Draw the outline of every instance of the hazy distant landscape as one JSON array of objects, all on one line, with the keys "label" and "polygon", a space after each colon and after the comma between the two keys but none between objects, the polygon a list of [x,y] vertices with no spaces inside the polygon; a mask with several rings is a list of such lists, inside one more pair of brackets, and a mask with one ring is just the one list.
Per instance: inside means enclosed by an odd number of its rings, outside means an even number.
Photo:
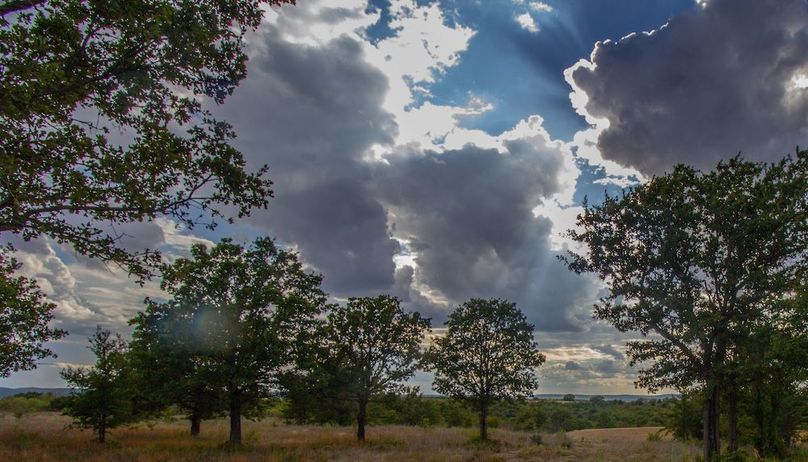
[{"label": "hazy distant landscape", "polygon": [[[644,400],[663,400],[673,398],[679,395],[671,394],[647,395],[632,395],[626,394],[608,395],[594,395],[578,394],[574,396],[576,401],[587,401],[596,396],[602,397],[606,400],[634,401],[639,399]],[[0,398],[13,395],[27,393],[53,394],[55,396],[64,396],[71,393],[71,388],[40,388],[36,387],[14,388],[0,387]],[[533,397],[537,399],[561,400],[566,394],[534,394]],[[426,397],[438,396],[440,395],[433,395],[425,394]]]}]

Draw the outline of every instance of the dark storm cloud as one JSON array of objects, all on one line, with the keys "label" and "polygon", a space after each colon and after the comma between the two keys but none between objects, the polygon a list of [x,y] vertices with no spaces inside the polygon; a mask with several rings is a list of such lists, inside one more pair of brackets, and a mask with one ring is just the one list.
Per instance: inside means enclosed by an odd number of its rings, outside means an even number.
[{"label": "dark storm cloud", "polygon": [[[441,324],[451,306],[474,297],[502,297],[516,302],[538,329],[557,331],[581,329],[575,307],[588,306],[592,285],[563,268],[549,242],[552,224],[548,218],[533,216],[532,209],[563,188],[559,178],[566,168],[561,148],[539,136],[505,142],[504,153],[470,147],[441,154],[399,147],[382,162],[369,160],[372,145],[392,146],[397,129],[393,116],[381,108],[389,86],[385,76],[365,62],[360,42],[346,35],[317,46],[285,42],[278,31],[297,21],[293,18],[263,34],[251,55],[249,77],[217,113],[233,124],[239,136],[238,147],[246,154],[253,167],[268,163],[276,194],[266,212],[254,212],[249,223],[299,249],[303,258],[323,274],[325,290],[339,297],[384,293],[399,295],[406,307],[432,317],[434,326]],[[407,241],[407,250],[416,257],[417,268],[395,268],[393,257],[403,251],[394,236]],[[444,296],[446,304],[432,296],[434,290]]]},{"label": "dark storm cloud", "polygon": [[585,370],[585,368],[580,364],[574,361],[567,361],[564,366],[564,369],[570,371],[581,370]]},{"label": "dark storm cloud", "polygon": [[250,222],[283,241],[298,245],[304,258],[325,275],[325,288],[336,295],[356,295],[390,289],[394,283],[393,255],[398,251],[398,244],[388,233],[386,211],[366,190],[372,172],[364,159],[373,143],[391,143],[396,128],[391,115],[380,109],[387,87],[387,78],[364,62],[360,43],[344,36],[319,47],[287,43],[273,30],[265,33],[260,49],[250,60],[250,79],[245,81],[221,112],[235,126],[239,136],[238,144],[253,165],[268,164],[275,194],[268,211],[254,213]]},{"label": "dark storm cloud", "polygon": [[506,143],[507,153],[471,147],[439,154],[404,152],[388,157],[389,167],[378,173],[375,191],[390,209],[397,236],[409,242],[409,247],[415,252],[420,281],[437,290],[453,304],[475,297],[498,297],[515,301],[537,328],[544,330],[568,330],[577,328],[572,318],[571,309],[580,298],[589,295],[582,280],[567,272],[556,259],[548,241],[552,223],[546,218],[533,216],[532,210],[546,198],[559,190],[558,177],[563,164],[563,154],[557,149],[541,145],[538,138]]},{"label": "dark storm cloud", "polygon": [[592,345],[591,348],[595,351],[611,356],[617,360],[624,360],[624,354],[620,351],[616,349],[613,345],[606,345]]},{"label": "dark storm cloud", "polygon": [[625,365],[623,362],[610,360],[601,360],[595,361],[592,365],[592,370],[597,373],[601,376],[606,377],[612,377],[619,374],[625,372]]},{"label": "dark storm cloud", "polygon": [[616,42],[597,44],[592,58],[595,68],[578,67],[573,74],[574,81],[590,98],[586,110],[594,116],[608,118],[611,124],[601,135],[598,144],[605,158],[652,173],[658,173],[681,161],[710,169],[720,160],[742,151],[747,158],[758,160],[774,160],[794,151],[795,144],[808,145],[808,89],[797,89],[793,84],[795,76],[808,74],[808,3],[804,0],[711,0],[705,7],[673,18],[668,25],[650,35],[637,34]]}]

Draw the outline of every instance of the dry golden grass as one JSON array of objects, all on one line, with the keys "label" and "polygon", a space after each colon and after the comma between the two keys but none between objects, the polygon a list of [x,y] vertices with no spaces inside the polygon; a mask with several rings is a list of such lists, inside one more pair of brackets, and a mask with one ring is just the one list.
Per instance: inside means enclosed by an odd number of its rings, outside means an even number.
[{"label": "dry golden grass", "polygon": [[224,420],[203,423],[201,437],[194,439],[189,436],[186,422],[163,422],[113,430],[106,445],[95,443],[91,432],[65,428],[69,422],[67,418],[50,413],[40,413],[17,419],[10,416],[0,417],[0,461],[26,462],[31,461],[146,462],[167,461],[241,462],[258,461],[424,461],[428,462],[459,461],[491,462],[502,461],[694,461],[699,450],[692,445],[668,440],[648,442],[648,435],[658,428],[588,430],[552,435],[542,435],[542,444],[536,444],[529,433],[497,429],[490,431],[495,443],[483,445],[471,442],[475,433],[473,429],[384,426],[368,428],[368,440],[365,444],[356,443],[352,428],[286,425],[272,420],[244,423],[244,449],[229,452],[223,444],[227,437],[227,426]]}]

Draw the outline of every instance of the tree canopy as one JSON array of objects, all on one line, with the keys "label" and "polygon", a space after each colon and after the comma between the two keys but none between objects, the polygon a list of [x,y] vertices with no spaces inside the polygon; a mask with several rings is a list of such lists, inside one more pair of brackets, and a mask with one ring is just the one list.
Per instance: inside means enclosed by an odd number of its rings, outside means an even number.
[{"label": "tree canopy", "polygon": [[347,378],[348,396],[357,404],[357,438],[364,441],[367,416],[367,406],[370,399],[384,393],[399,392],[404,388],[403,382],[412,376],[421,362],[421,345],[430,326],[430,322],[418,313],[406,313],[402,310],[398,299],[387,295],[374,297],[350,298],[345,307],[335,307],[329,314],[325,327],[324,346],[340,365],[336,372]]},{"label": "tree canopy", "polygon": [[[597,273],[608,287],[608,295],[595,305],[594,317],[608,321],[622,331],[637,331],[647,338],[629,343],[628,355],[633,364],[642,364],[638,384],[653,391],[663,386],[685,390],[697,386],[706,389],[704,420],[705,461],[719,454],[718,417],[721,388],[735,390],[739,387],[730,371],[740,352],[741,340],[749,337],[755,326],[772,324],[786,305],[780,301],[791,296],[805,277],[808,260],[808,152],[802,151],[775,164],[756,164],[737,157],[720,163],[714,171],[704,173],[680,164],[672,172],[635,187],[618,196],[607,196],[601,204],[587,204],[577,223],[579,229],[570,231],[568,236],[585,245],[587,253],[570,253],[566,260],[573,271]],[[730,450],[734,448],[734,419],[730,418]]]},{"label": "tree canopy", "polygon": [[[164,215],[179,226],[215,226],[219,220],[246,216],[254,207],[266,207],[272,193],[266,165],[249,172],[244,156],[230,144],[236,135],[228,123],[216,119],[203,107],[206,100],[221,104],[247,74],[243,35],[259,26],[265,7],[291,3],[295,0],[216,1],[138,0],[119,2],[89,2],[85,0],[0,0],[0,236],[6,243],[13,234],[26,241],[43,237],[72,248],[74,252],[120,266],[142,283],[160,263],[159,249],[128,248],[120,224],[150,221]],[[59,338],[64,332],[47,328],[54,306],[42,300],[31,281],[11,278],[19,267],[4,255],[0,282],[7,292],[17,290],[21,302],[11,303],[7,297],[0,300],[4,321],[20,323],[1,327],[16,334],[5,336],[0,351],[0,364],[14,364],[11,368],[0,366],[0,374],[35,366],[33,361],[49,353],[40,342]],[[19,333],[36,324],[28,336]]]},{"label": "tree canopy", "polygon": [[45,300],[44,295],[35,282],[25,277],[13,274],[22,266],[7,249],[0,249],[0,377],[7,377],[11,372],[35,368],[35,361],[51,355],[51,350],[44,345],[46,342],[58,339],[67,334],[62,330],[50,327],[49,323],[53,317],[54,304]]},{"label": "tree canopy", "polygon": [[435,372],[433,387],[435,391],[470,403],[479,411],[480,423],[480,439],[487,440],[487,414],[491,405],[501,399],[517,399],[530,396],[538,386],[535,369],[545,362],[545,357],[538,351],[534,338],[534,329],[514,303],[497,299],[472,299],[460,305],[450,314],[446,324],[446,334],[436,338],[429,354],[430,362]]},{"label": "tree canopy", "polygon": [[90,349],[96,357],[95,366],[88,368],[69,367],[61,372],[62,377],[74,390],[74,394],[67,400],[63,412],[74,418],[74,424],[82,428],[91,428],[96,433],[99,442],[105,443],[108,430],[132,421],[135,415],[131,398],[134,391],[126,356],[126,343],[119,335],[115,335],[99,326],[93,336],[89,338]]},{"label": "tree canopy", "polygon": [[260,24],[263,7],[293,2],[282,0],[239,2],[142,0],[110,3],[75,0],[2,1],[0,2],[0,182],[0,232],[18,233],[26,240],[43,235],[70,246],[83,255],[117,263],[142,278],[159,259],[154,249],[135,254],[120,247],[114,224],[150,220],[165,214],[181,224],[193,225],[201,221],[213,226],[215,217],[223,216],[219,205],[227,205],[241,218],[253,207],[265,207],[271,192],[265,167],[249,174],[243,155],[229,144],[235,135],[227,122],[215,120],[200,102],[206,98],[221,104],[246,75],[243,35]]},{"label": "tree canopy", "polygon": [[158,347],[167,344],[176,352],[163,358],[169,365],[181,356],[196,364],[185,364],[184,369],[192,371],[190,379],[177,385],[199,383],[198,373],[203,373],[207,384],[217,388],[225,395],[230,416],[230,444],[241,444],[241,419],[243,412],[255,405],[277,385],[276,379],[280,368],[292,365],[294,347],[313,331],[316,321],[315,317],[323,308],[325,295],[320,288],[321,276],[304,271],[295,253],[278,248],[270,238],[258,238],[248,248],[226,239],[210,249],[200,243],[191,248],[191,258],[181,258],[164,268],[161,287],[172,297],[166,302],[148,301],[147,309],[134,320],[137,338],[154,335],[158,338],[151,345]]},{"label": "tree canopy", "polygon": [[226,395],[218,380],[215,362],[199,353],[198,345],[193,344],[199,339],[190,333],[192,319],[188,318],[186,313],[175,304],[157,302],[148,300],[146,309],[129,322],[135,327],[129,347],[129,354],[135,373],[133,377],[138,391],[139,411],[146,416],[157,415],[169,406],[175,405],[185,412],[190,423],[191,436],[199,436],[201,429],[201,422],[225,413],[227,409]]}]

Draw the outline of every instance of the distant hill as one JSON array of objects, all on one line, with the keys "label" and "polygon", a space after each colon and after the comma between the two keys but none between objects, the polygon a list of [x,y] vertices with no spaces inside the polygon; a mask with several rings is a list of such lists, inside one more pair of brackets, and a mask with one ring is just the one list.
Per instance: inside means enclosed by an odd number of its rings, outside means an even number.
[{"label": "distant hill", "polygon": [[[600,396],[609,401],[624,401],[628,402],[640,400],[655,400],[676,399],[680,396],[676,394],[644,395],[632,395],[626,394],[606,395],[575,394],[575,401],[587,401],[593,397]],[[561,400],[566,394],[536,394],[533,398],[552,400]]]},{"label": "distant hill", "polygon": [[67,388],[41,388],[35,387],[13,388],[0,387],[0,398],[16,395],[17,394],[33,392],[38,393],[44,393],[42,394],[50,393],[56,396],[62,396],[70,394],[71,389]]},{"label": "distant hill", "polygon": [[[574,394],[575,398],[575,401],[587,401],[596,396],[602,397],[608,401],[620,401],[629,402],[636,401],[641,399],[646,401],[653,400],[657,400],[678,399],[680,395],[678,394],[641,395],[619,394],[605,394],[601,395],[591,394]],[[566,394],[537,394],[532,396],[534,399],[549,400],[556,400],[561,401]],[[433,393],[424,393],[423,397],[432,398],[439,398],[443,396]]]}]

